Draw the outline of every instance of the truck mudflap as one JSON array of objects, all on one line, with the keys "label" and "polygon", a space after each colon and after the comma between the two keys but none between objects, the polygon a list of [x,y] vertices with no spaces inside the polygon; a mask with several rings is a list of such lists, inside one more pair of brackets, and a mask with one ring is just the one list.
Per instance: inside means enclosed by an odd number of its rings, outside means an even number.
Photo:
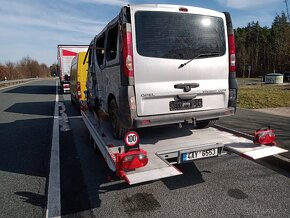
[{"label": "truck mudflap", "polygon": [[[245,136],[229,129],[222,129],[221,127],[202,129],[194,129],[189,126],[181,129],[176,125],[172,125],[165,127],[146,128],[138,130],[140,137],[138,148],[134,150],[126,150],[125,142],[114,138],[111,133],[111,127],[107,117],[103,115],[97,115],[97,113],[86,110],[81,112],[84,122],[88,129],[94,141],[94,145],[98,147],[109,167],[113,171],[122,179],[131,185],[149,181],[152,181],[168,177],[177,176],[183,173],[175,167],[175,164],[180,164],[188,162],[192,162],[199,159],[218,157],[230,153],[235,153],[248,159],[257,159],[285,152],[287,152],[287,150],[271,145],[263,145],[253,142],[259,142],[257,138],[253,140],[253,136]],[[133,158],[139,158],[139,160],[136,159],[138,167],[136,169],[127,163],[122,163],[126,155],[129,162]],[[147,159],[144,163],[143,157]],[[261,135],[261,130],[257,132]]]}]

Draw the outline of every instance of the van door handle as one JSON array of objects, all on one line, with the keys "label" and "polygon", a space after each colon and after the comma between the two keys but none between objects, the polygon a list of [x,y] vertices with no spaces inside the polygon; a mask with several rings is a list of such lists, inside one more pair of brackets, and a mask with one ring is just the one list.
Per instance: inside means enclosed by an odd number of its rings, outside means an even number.
[{"label": "van door handle", "polygon": [[181,95],[177,95],[177,98],[181,100],[191,100],[197,97],[197,94],[193,94],[187,95],[188,94],[185,94]]},{"label": "van door handle", "polygon": [[191,88],[195,88],[199,87],[199,83],[182,83],[180,84],[176,84],[175,83],[174,88],[179,89],[183,89],[184,92],[188,92],[191,91]]}]

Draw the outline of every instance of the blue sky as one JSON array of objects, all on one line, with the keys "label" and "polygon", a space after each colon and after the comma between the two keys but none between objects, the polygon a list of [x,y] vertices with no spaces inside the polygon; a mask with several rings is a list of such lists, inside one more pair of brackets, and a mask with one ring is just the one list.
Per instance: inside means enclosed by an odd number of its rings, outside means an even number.
[{"label": "blue sky", "polygon": [[259,21],[262,26],[270,26],[275,16],[285,9],[285,5],[284,0],[185,0],[181,1],[165,0],[154,1],[152,0],[47,0],[0,0],[0,63],[4,64],[8,61],[17,62],[23,57],[28,56],[36,60],[49,66],[56,61],[56,46],[59,44],[89,44],[92,38],[113,18],[119,13],[121,6],[128,4],[149,3],[161,3],[202,7],[220,11],[230,11],[233,21],[235,27],[243,27],[252,21]]}]

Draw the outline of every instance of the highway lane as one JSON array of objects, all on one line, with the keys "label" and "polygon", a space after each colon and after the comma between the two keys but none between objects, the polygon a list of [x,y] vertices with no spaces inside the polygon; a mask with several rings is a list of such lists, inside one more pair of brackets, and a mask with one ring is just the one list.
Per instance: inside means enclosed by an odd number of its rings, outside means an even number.
[{"label": "highway lane", "polygon": [[229,155],[218,158],[200,160],[193,163],[185,164],[178,167],[184,174],[183,175],[137,185],[131,186],[117,180],[110,171],[101,156],[93,150],[89,140],[89,135],[76,108],[71,105],[68,94],[63,96],[72,129],[68,145],[66,141],[61,141],[61,148],[66,148],[66,152],[70,151],[70,160],[74,168],[68,166],[61,172],[66,172],[67,176],[62,180],[62,184],[68,184],[74,192],[70,192],[68,188],[62,191],[62,201],[67,203],[62,205],[63,216],[68,217],[174,217],[254,217],[260,216],[273,217],[288,217],[290,213],[290,172],[270,165],[264,162],[253,162],[235,155]]},{"label": "highway lane", "polygon": [[[76,107],[71,105],[69,94],[60,95],[60,101],[64,102],[69,119],[70,131],[60,131],[60,188],[62,217],[196,217],[233,217],[248,216],[287,217],[290,213],[290,172],[261,162],[256,163],[234,155],[230,155],[217,158],[202,160],[179,166],[184,175],[132,186],[118,180],[108,168],[103,158],[93,149],[89,139],[89,134]],[[0,133],[0,148],[0,217],[45,217],[47,198],[47,187],[49,167],[55,93],[55,80],[39,81],[0,91]]]},{"label": "highway lane", "polygon": [[56,84],[55,80],[39,80],[10,88],[2,89],[0,91],[0,160],[0,217],[44,217],[45,213],[47,197],[46,196],[46,188],[49,169],[49,163],[53,117],[55,100]]}]

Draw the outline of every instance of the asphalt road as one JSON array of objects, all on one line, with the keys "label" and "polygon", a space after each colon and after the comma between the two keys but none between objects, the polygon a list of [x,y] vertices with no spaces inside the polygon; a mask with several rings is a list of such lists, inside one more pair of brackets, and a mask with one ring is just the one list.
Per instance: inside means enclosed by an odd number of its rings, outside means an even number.
[{"label": "asphalt road", "polygon": [[[69,94],[60,95],[60,101],[64,102],[69,119],[70,131],[60,131],[60,174],[61,209],[63,217],[207,217],[289,217],[290,211],[290,171],[272,165],[266,161],[253,162],[235,155],[228,155],[217,158],[201,160],[179,166],[184,175],[132,186],[118,180],[108,168],[99,153],[95,152],[90,142],[88,132],[76,107],[71,105]],[[55,94],[54,80],[30,83],[16,88],[1,90],[0,96],[1,146],[0,161],[0,217],[40,217],[45,216],[47,197],[47,186],[50,148],[51,144],[52,122]]]},{"label": "asphalt road", "polygon": [[52,80],[48,81],[38,81],[0,90],[0,159],[0,217],[41,217],[45,216],[46,200],[46,182],[47,182],[52,130],[52,118],[54,110],[56,86],[56,82]]},{"label": "asphalt road", "polygon": [[[71,105],[68,95],[63,95],[64,100],[72,131],[69,145],[67,149],[71,151],[71,164],[74,164],[74,168],[67,180],[76,182],[71,182],[70,187],[80,187],[78,192],[72,193],[67,190],[62,196],[67,195],[68,199],[61,199],[67,203],[63,208],[63,216],[119,217],[226,217],[257,216],[278,217],[289,217],[290,211],[290,170],[286,170],[273,165],[271,161],[261,161],[255,162],[233,155],[224,156],[219,158],[203,160],[179,166],[179,169],[185,174],[177,177],[173,177],[138,185],[130,186],[115,180],[105,163],[102,157],[94,151],[89,140],[89,135],[76,108]],[[74,174],[75,169],[83,178],[81,179]],[[67,167],[67,172],[73,167]],[[83,202],[83,198],[89,201]],[[113,180],[109,181],[108,176]]]}]

